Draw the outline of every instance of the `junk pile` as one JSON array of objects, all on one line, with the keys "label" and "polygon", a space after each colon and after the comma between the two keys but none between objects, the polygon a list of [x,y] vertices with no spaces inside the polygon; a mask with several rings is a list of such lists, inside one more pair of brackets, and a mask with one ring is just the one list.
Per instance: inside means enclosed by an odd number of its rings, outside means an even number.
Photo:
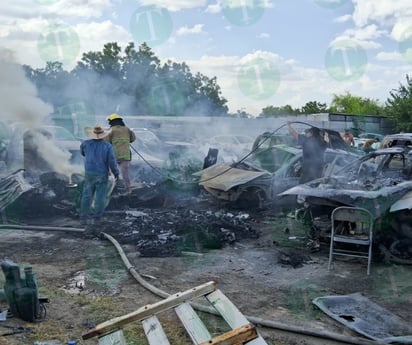
[{"label": "junk pile", "polygon": [[11,204],[17,199],[24,193],[32,188],[32,187],[24,178],[23,174],[23,170],[18,170],[18,171],[0,178],[0,211],[3,211],[7,206]]},{"label": "junk pile", "polygon": [[242,239],[259,238],[259,233],[253,224],[253,220],[249,214],[240,212],[234,213],[222,211],[213,211],[206,209],[191,209],[185,208],[151,209],[136,211],[109,211],[104,223],[100,225],[98,230],[113,235],[120,243],[135,244],[141,256],[153,257],[179,256],[184,252],[206,252],[213,249],[218,249]]}]

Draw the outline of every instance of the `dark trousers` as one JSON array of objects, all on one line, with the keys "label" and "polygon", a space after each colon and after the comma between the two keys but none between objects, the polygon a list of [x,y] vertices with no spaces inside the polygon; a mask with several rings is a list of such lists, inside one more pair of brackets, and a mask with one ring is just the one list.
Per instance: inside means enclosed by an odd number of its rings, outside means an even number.
[{"label": "dark trousers", "polygon": [[97,218],[101,218],[103,215],[106,206],[106,202],[108,185],[108,176],[99,175],[86,173],[85,176],[81,201],[80,208],[80,219],[86,219],[90,217]]}]

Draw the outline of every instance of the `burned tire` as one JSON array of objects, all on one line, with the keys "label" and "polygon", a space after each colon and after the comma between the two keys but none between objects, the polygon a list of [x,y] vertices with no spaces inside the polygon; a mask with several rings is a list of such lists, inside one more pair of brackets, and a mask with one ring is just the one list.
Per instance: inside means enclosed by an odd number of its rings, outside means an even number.
[{"label": "burned tire", "polygon": [[266,208],[266,195],[264,191],[262,189],[254,187],[255,188],[252,188],[248,189],[241,194],[236,204],[236,207],[242,209],[257,209],[261,210],[265,208]]},{"label": "burned tire", "polygon": [[381,256],[381,261],[389,262],[406,265],[412,265],[412,239],[404,239],[402,240],[398,240],[393,242],[388,248],[383,244],[379,244],[379,252]]}]

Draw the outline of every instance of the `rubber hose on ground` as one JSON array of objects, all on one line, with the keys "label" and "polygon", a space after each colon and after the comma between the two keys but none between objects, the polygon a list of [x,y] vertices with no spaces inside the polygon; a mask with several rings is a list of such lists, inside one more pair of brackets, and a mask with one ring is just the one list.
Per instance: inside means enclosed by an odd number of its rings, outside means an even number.
[{"label": "rubber hose on ground", "polygon": [[72,232],[85,232],[85,228],[64,227],[44,226],[23,225],[22,225],[1,224],[3,225],[0,225],[0,229],[20,230],[37,231],[53,231]]},{"label": "rubber hose on ground", "polygon": [[[248,316],[244,315],[251,323],[269,328],[316,337],[333,340],[349,344],[360,345],[366,345],[379,344],[380,342],[354,337],[340,335],[338,334],[322,331],[304,328],[302,327],[284,324],[251,316]],[[103,232],[100,234],[110,241],[116,248],[128,271],[136,280],[141,285],[154,294],[162,298],[166,298],[172,295],[156,287],[144,280],[131,264],[128,259],[119,243],[110,235]],[[220,315],[215,309],[202,305],[191,303],[192,307],[200,311],[216,315]]]}]

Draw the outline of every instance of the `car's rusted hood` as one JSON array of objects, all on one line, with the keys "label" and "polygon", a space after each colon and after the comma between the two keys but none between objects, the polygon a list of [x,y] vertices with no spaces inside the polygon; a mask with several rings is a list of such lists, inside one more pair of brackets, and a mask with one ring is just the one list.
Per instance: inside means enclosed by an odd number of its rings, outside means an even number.
[{"label": "car's rusted hood", "polygon": [[[318,199],[325,199],[325,205],[329,201],[339,204],[350,206],[364,207],[371,211],[375,216],[379,216],[386,212],[393,204],[399,200],[410,191],[412,191],[412,181],[406,181],[393,185],[384,186],[381,188],[373,190],[361,189],[339,188],[334,188],[333,183],[318,183],[319,179],[306,184],[302,184],[291,188],[279,194],[280,197],[288,195],[292,195],[317,198]],[[326,182],[327,180],[322,181]]]},{"label": "car's rusted hood", "polygon": [[194,174],[200,177],[199,185],[210,188],[221,190],[225,192],[234,187],[238,185],[242,185],[255,179],[261,176],[272,176],[269,172],[265,171],[253,170],[246,170],[233,167],[229,164],[225,163],[214,165],[208,168],[198,172]]}]

